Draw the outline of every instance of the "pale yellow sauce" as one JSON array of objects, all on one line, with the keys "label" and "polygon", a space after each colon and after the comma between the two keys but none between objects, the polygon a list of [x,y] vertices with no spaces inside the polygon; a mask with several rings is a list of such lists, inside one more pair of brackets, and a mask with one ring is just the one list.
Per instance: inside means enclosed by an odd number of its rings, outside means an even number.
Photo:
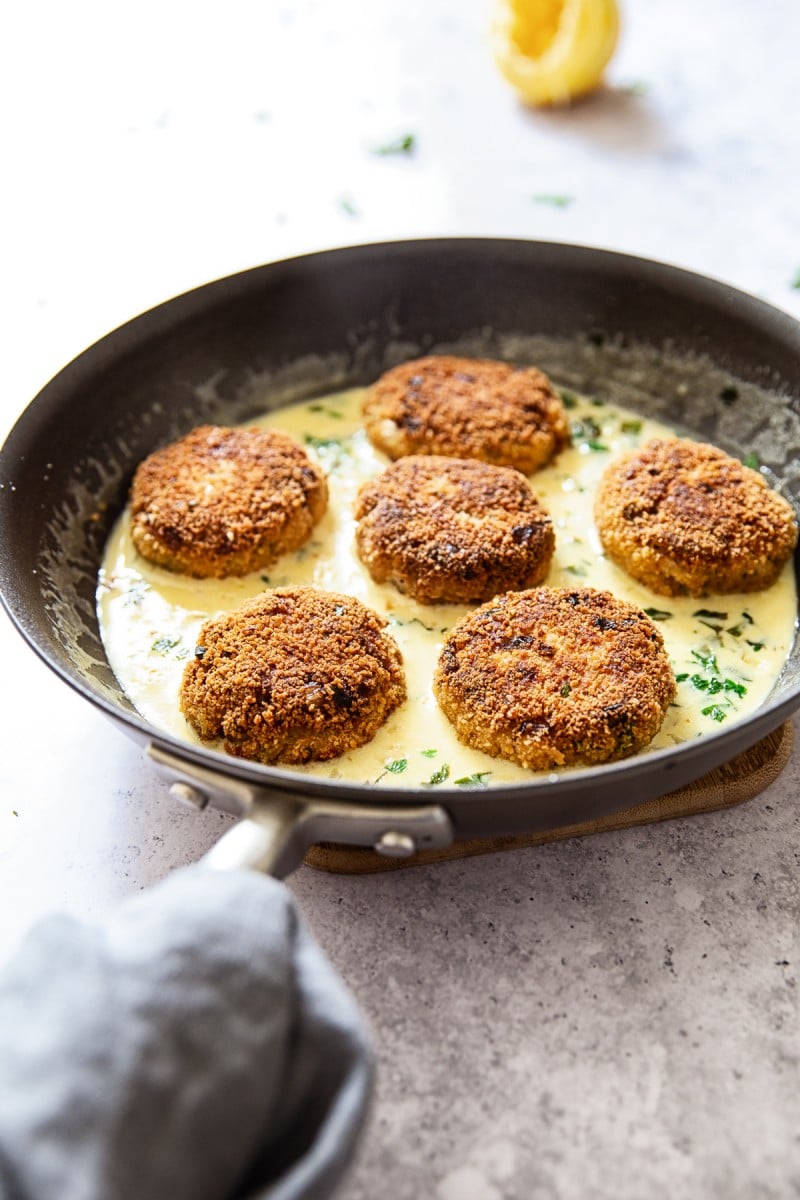
[{"label": "pale yellow sauce", "polygon": [[[461,746],[433,696],[430,680],[445,634],[471,608],[459,605],[420,605],[388,585],[375,585],[356,555],[352,510],[359,485],[387,467],[389,461],[371,446],[360,424],[360,389],[270,413],[255,424],[283,429],[305,445],[329,475],[330,508],[307,545],[261,573],[223,581],[191,579],[150,565],[132,547],[128,510],[121,515],[109,541],[97,589],[101,631],[110,665],[139,712],[153,724],[194,744],[199,740],[179,711],[177,697],[185,662],[193,653],[202,621],[272,587],[306,584],[355,596],[389,620],[388,631],[402,648],[409,700],[388,720],[370,744],[328,762],[291,769],[304,773],[358,781],[418,785],[444,782],[478,786],[529,779],[532,772]],[[657,597],[604,558],[593,522],[593,495],[600,476],[614,455],[654,436],[670,435],[673,430],[620,408],[568,396],[574,443],[552,465],[530,478],[533,489],[552,517],[558,542],[547,585],[603,588],[655,614],[679,682],[677,697],[650,748],[659,749],[703,735],[748,715],[763,702],[775,682],[791,646],[797,610],[793,573],[789,564],[776,584],[766,592],[703,599]]]}]

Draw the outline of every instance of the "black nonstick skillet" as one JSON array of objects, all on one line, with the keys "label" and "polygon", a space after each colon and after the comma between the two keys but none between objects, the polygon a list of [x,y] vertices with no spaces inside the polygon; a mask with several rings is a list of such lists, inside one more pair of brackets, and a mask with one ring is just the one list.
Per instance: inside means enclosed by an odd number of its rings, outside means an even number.
[{"label": "black nonstick skillet", "polygon": [[0,592],[10,616],[31,646],[60,677],[137,739],[182,799],[201,808],[209,802],[243,818],[210,853],[212,862],[249,864],[283,876],[299,863],[307,846],[320,840],[371,846],[398,856],[470,837],[532,831],[599,817],[681,786],[750,747],[800,705],[800,648],[796,639],[783,673],[767,702],[747,719],[686,744],[601,767],[532,776],[529,782],[478,791],[369,786],[316,778],[255,764],[181,742],[143,721],[121,690],[105,658],[95,612],[96,577],[108,531],[123,505],[136,463],[156,447],[204,421],[237,423],[262,410],[372,380],[389,365],[423,353],[458,352],[536,363],[562,385],[597,394],[666,420],[736,453],[753,452],[796,508],[800,495],[800,325],[784,313],[718,282],[661,264],[584,247],[491,239],[452,239],[400,242],[334,250],[270,264],[197,288],[138,317],[89,348],[49,382],[23,413],[0,453]]}]

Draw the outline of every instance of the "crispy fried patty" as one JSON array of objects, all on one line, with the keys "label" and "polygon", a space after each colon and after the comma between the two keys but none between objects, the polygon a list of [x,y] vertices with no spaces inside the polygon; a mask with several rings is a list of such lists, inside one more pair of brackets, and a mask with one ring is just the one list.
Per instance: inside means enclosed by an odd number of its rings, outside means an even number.
[{"label": "crispy fried patty", "polygon": [[432,456],[411,456],[401,459],[360,489],[355,511],[359,523],[356,538],[359,555],[376,583],[391,582],[421,603],[471,603],[487,599],[500,591],[530,587],[542,582],[548,573],[556,543],[552,523],[521,472],[472,460]]},{"label": "crispy fried patty", "polygon": [[797,523],[791,505],[769,487],[762,476],[713,446],[675,438],[652,441],[611,464],[603,476],[596,495],[595,520],[606,555],[632,576],[659,594],[702,596],[711,593],[752,592],[772,585],[797,543]]},{"label": "crispy fried patty", "polygon": [[382,631],[386,622],[353,597],[301,587],[274,590],[204,623],[193,658],[186,666],[180,691],[180,709],[203,740],[223,739],[228,753],[266,763],[304,763],[329,759],[369,742],[392,711],[405,700],[406,691],[401,654],[395,642]]},{"label": "crispy fried patty", "polygon": [[410,361],[389,370],[369,388],[364,401],[365,426],[371,442],[393,460],[411,454],[440,455],[477,459],[497,465],[513,467],[528,475],[547,464],[569,441],[568,422],[562,401],[545,375],[534,367],[516,367],[499,361],[446,356],[432,356]]},{"label": "crispy fried patty", "polygon": [[220,578],[243,575],[266,566],[304,543],[326,510],[328,495],[324,474],[292,438],[276,430],[236,429],[205,425],[150,455],[136,470],[131,490],[132,538],[139,553],[154,564],[192,576]]},{"label": "crispy fried patty", "polygon": [[589,588],[576,590],[543,587],[500,595],[459,622],[446,639],[435,672],[433,691],[462,743],[494,756],[508,759],[536,771],[578,763],[599,763],[631,755],[649,743],[658,731],[675,692],[675,682],[660,632],[640,609],[605,592]]}]

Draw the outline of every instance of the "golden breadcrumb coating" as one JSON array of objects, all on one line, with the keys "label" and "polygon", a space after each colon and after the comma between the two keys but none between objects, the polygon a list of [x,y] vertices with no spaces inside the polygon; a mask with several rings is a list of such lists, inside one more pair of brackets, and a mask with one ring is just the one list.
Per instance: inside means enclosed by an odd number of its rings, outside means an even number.
[{"label": "golden breadcrumb coating", "polygon": [[429,356],[401,364],[387,371],[368,389],[364,404],[365,427],[372,443],[394,460],[407,455],[418,454],[473,458],[531,474],[547,464],[569,441],[568,421],[563,403],[547,377],[536,368],[516,366],[498,361],[447,356]]},{"label": "golden breadcrumb coating", "polygon": [[407,697],[401,654],[394,640],[383,631],[386,622],[352,596],[323,592],[306,586],[272,590],[204,623],[193,658],[186,666],[180,691],[180,709],[203,740],[224,739],[225,748],[230,754],[267,763],[304,763],[329,759],[369,742],[386,719]]},{"label": "golden breadcrumb coating", "polygon": [[142,557],[162,567],[196,577],[223,578],[242,575],[263,568],[304,543],[327,508],[327,483],[321,470],[289,435],[274,430],[236,429],[205,425],[150,455],[138,466],[131,488],[132,538]]},{"label": "golden breadcrumb coating", "polygon": [[675,438],[653,440],[611,464],[601,480],[595,499],[595,521],[607,557],[655,592],[669,596],[758,591],[771,585],[794,550],[798,535],[797,522],[791,506],[759,474],[712,445]]},{"label": "golden breadcrumb coating", "polygon": [[556,542],[551,520],[536,498],[522,473],[477,461],[436,456],[408,456],[397,461],[375,479],[361,486],[354,513],[359,522],[356,539],[359,554],[376,583],[390,582],[422,603],[471,603],[485,600],[501,591],[535,586],[547,577]]},{"label": "golden breadcrumb coating", "polygon": [[578,763],[593,764],[629,756],[648,744],[657,733],[675,693],[675,681],[659,630],[641,610],[603,590],[543,587],[500,595],[460,621],[447,637],[435,671],[433,691],[462,743],[491,755],[508,759],[536,771]]}]

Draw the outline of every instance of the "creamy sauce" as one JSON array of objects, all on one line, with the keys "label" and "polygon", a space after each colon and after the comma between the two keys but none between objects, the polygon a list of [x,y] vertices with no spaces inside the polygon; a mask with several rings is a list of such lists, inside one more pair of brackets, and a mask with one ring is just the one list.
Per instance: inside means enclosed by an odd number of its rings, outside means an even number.
[{"label": "creamy sauce", "polygon": [[[455,784],[478,787],[529,779],[532,772],[462,746],[435,701],[430,681],[446,632],[474,606],[418,604],[389,585],[375,585],[355,553],[353,507],[360,484],[384,470],[389,461],[371,446],[360,424],[361,389],[280,410],[250,424],[283,429],[303,444],[329,474],[329,510],[306,545],[263,572],[227,580],[196,580],[152,566],[139,556],[132,544],[128,509],[120,516],[108,544],[97,587],[100,629],[111,666],[128,696],[146,720],[188,742],[200,741],[179,711],[177,698],[185,662],[193,653],[202,621],[270,588],[303,584],[354,595],[384,617],[403,654],[409,699],[384,725],[370,744],[326,762],[291,769],[303,773],[364,782],[415,785]],[[604,588],[646,610],[659,624],[678,683],[678,693],[650,749],[667,747],[697,737],[748,715],[765,700],[792,645],[797,606],[791,563],[773,587],[760,593],[699,599],[658,597],[604,558],[593,520],[593,495],[600,476],[613,456],[655,436],[671,436],[673,430],[620,408],[565,394],[573,431],[573,445],[531,480],[533,490],[553,518],[557,548],[547,585]]]}]

